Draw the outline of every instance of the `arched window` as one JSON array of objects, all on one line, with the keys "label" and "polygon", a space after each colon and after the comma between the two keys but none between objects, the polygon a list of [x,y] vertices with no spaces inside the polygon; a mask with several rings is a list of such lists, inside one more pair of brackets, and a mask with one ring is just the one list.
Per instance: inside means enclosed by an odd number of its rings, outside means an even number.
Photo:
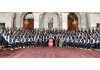
[{"label": "arched window", "polygon": [[26,19],[34,19],[34,14],[32,13],[26,13],[25,17],[23,18]]}]

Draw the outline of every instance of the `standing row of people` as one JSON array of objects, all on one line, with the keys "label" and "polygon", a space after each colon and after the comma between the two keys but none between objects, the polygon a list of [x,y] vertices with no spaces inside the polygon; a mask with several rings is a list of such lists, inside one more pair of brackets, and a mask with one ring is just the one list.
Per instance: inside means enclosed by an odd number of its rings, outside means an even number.
[{"label": "standing row of people", "polygon": [[100,28],[99,27],[95,29],[94,28],[92,29],[84,29],[86,30],[82,29],[77,31],[78,32],[74,31],[70,31],[59,29],[33,29],[29,30],[31,29],[26,30],[18,29],[18,30],[11,28],[6,28],[2,29],[1,27],[0,32],[0,45],[4,45],[5,48],[15,49],[16,48],[34,47],[47,47],[48,45],[48,43],[49,39],[53,39],[53,43],[54,47],[66,47],[70,46],[68,47],[79,48],[84,48],[88,49],[92,48],[96,49],[100,49],[100,35],[99,37],[100,32]]}]

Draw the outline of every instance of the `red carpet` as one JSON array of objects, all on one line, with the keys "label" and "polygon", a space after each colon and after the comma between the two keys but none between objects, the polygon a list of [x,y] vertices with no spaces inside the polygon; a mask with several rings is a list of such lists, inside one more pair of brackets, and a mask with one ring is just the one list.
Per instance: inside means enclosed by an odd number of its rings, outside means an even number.
[{"label": "red carpet", "polygon": [[99,58],[100,56],[100,51],[90,50],[92,51],[88,50],[78,49],[68,48],[64,48],[60,47],[62,48],[55,47],[51,48],[47,47],[32,47],[34,48],[29,48],[21,49],[10,51],[0,51],[0,57],[3,58]]}]

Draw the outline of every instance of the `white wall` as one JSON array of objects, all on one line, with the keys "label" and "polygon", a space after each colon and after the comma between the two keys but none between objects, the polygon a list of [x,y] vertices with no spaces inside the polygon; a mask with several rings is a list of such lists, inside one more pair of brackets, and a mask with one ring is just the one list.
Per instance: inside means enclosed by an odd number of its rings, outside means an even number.
[{"label": "white wall", "polygon": [[[81,27],[85,29],[85,27],[86,29],[89,22],[89,27],[92,27],[90,28],[95,27],[96,27],[97,24],[95,23],[100,23],[100,14],[92,13],[88,13],[88,24],[87,22],[86,13],[82,12],[78,13],[80,14],[80,18],[78,19],[80,19],[79,28],[81,28]],[[1,12],[0,15],[0,23],[5,23],[5,27],[12,27],[13,21],[13,13],[9,12],[4,12],[6,13]],[[67,19],[68,13],[61,13],[62,15],[62,27],[63,29],[67,29]],[[39,13],[34,13],[34,28],[39,28],[39,20],[40,22],[39,17],[41,13],[37,12]],[[19,12],[17,12],[16,21],[16,27],[20,27],[21,26],[22,28],[21,19],[21,13]],[[56,28],[56,25],[55,26]]]},{"label": "white wall", "polygon": [[62,28],[64,29],[68,29],[68,14],[70,13],[62,13]]},{"label": "white wall", "polygon": [[0,13],[0,23],[5,23],[5,27],[12,27],[13,21],[12,17],[13,19],[13,13]]},{"label": "white wall", "polygon": [[89,16],[89,24],[92,29],[92,27],[96,28],[97,23],[100,23],[100,14],[98,14],[90,13]]},{"label": "white wall", "polygon": [[16,27],[18,28],[23,26],[21,23],[21,14],[22,13],[18,12],[16,14]]},{"label": "white wall", "polygon": [[79,30],[81,28],[86,29],[87,27],[87,21],[86,12],[80,12],[79,14],[81,15],[78,17],[78,21],[79,20],[81,21],[78,23],[79,27]]},{"label": "white wall", "polygon": [[39,28],[39,17],[40,13],[34,13],[34,28]]}]

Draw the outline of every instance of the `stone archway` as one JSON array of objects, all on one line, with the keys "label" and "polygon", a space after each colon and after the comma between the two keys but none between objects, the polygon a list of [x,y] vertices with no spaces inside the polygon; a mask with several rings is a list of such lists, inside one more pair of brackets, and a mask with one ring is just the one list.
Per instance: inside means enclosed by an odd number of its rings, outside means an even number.
[{"label": "stone archway", "polygon": [[31,12],[23,12],[21,15],[21,27],[25,29],[33,29],[34,27],[34,17],[28,18],[24,18],[29,14],[34,14]]},{"label": "stone archway", "polygon": [[39,19],[40,20],[39,24],[39,28],[46,28],[44,29],[53,28],[60,28],[61,30],[62,26],[62,15],[58,13],[54,12],[43,12],[45,13],[40,14]]},{"label": "stone archway", "polygon": [[68,25],[68,30],[71,31],[77,31],[80,27],[80,17],[79,13],[75,13],[71,12],[72,13],[69,13],[67,18],[68,20],[67,27]]}]

